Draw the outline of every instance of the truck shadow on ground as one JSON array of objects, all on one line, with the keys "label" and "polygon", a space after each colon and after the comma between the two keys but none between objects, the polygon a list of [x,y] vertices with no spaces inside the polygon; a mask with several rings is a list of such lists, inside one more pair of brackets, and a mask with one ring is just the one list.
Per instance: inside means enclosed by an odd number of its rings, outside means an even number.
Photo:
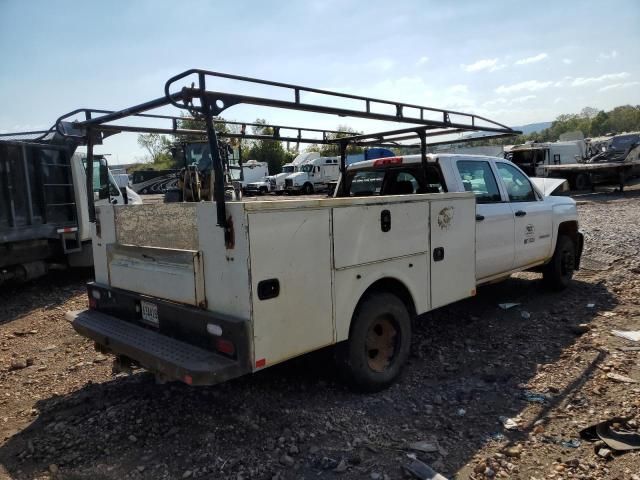
[{"label": "truck shadow on ground", "polygon": [[[137,374],[96,384],[90,383],[68,395],[48,398],[37,403],[39,416],[32,424],[0,447],[0,462],[16,478],[31,478],[55,463],[66,478],[161,478],[180,478],[186,474],[207,478],[303,478],[367,478],[373,472],[387,473],[391,478],[401,478],[409,442],[427,439],[437,441],[441,451],[417,456],[448,476],[454,475],[497,431],[514,442],[526,435],[529,425],[519,432],[506,432],[498,422],[499,416],[514,417],[526,407],[522,387],[546,365],[555,363],[576,340],[581,324],[590,323],[600,311],[611,309],[617,302],[602,284],[576,281],[565,293],[546,292],[530,273],[503,283],[480,288],[478,296],[432,312],[415,322],[411,358],[400,381],[385,391],[374,394],[356,394],[343,385],[331,362],[331,351],[321,351],[221,385],[204,388],[191,388],[181,384],[156,385],[149,374]],[[565,374],[553,381],[552,405],[568,397],[579,384],[587,380],[601,356],[595,351],[575,381]],[[503,311],[498,303],[521,303],[517,306]],[[344,459],[345,471],[336,469]]]},{"label": "truck shadow on ground", "polygon": [[56,271],[51,271],[45,276],[22,284],[12,283],[3,284],[0,288],[0,325],[9,322],[40,308],[50,308],[62,304],[71,297],[87,291],[84,285],[93,275],[92,269],[75,269]]}]

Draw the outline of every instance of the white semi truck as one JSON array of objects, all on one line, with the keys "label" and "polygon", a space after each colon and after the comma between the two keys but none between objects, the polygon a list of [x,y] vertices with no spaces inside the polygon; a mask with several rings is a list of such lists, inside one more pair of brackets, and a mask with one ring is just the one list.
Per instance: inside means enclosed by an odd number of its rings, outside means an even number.
[{"label": "white semi truck", "polygon": [[[221,158],[214,158],[214,201],[131,206],[106,205],[98,207],[93,232],[95,281],[88,284],[89,310],[66,314],[77,332],[95,341],[99,349],[114,353],[120,363],[138,363],[162,380],[179,380],[191,385],[213,384],[256,371],[333,344],[340,368],[355,386],[368,391],[384,388],[397,378],[409,354],[413,317],[475,294],[477,285],[496,281],[522,270],[541,269],[545,282],[553,288],[566,288],[579,264],[583,242],[574,201],[567,197],[552,197],[549,178],[542,191],[515,164],[499,158],[461,155],[426,155],[426,136],[449,135],[452,131],[487,132],[497,137],[519,133],[494,121],[478,116],[200,70],[190,70],[170,79],[165,86],[165,97],[74,124],[75,129],[95,132],[127,131],[127,125],[111,125],[114,120],[168,105],[196,110],[207,122],[206,133],[214,153],[218,136],[210,119],[222,112],[224,105],[250,104],[411,124],[403,129],[322,140],[339,147],[341,176],[333,198],[286,199],[271,201],[225,200]],[[378,158],[346,167],[346,150],[349,145],[387,144],[418,137],[420,156]],[[277,86],[291,91],[291,101],[207,90],[206,79],[211,76]],[[360,110],[300,102],[305,92],[362,101]],[[376,103],[391,105],[395,114],[381,114]],[[442,120],[426,120],[425,111],[442,113]],[[193,86],[176,89],[179,82]]]},{"label": "white semi truck", "polygon": [[318,152],[302,152],[296,156],[292,162],[283,165],[281,173],[269,176],[265,181],[268,185],[261,183],[257,186],[258,190],[262,187],[268,187],[267,192],[262,189],[262,193],[275,192],[277,194],[282,194],[285,190],[285,179],[299,170],[299,167],[310,160],[321,157]]},{"label": "white semi truck", "polygon": [[284,181],[284,188],[287,193],[299,194],[297,193],[310,194],[328,190],[329,186],[337,181],[340,173],[339,157],[315,157],[317,158],[308,159],[299,165],[298,171],[287,176]]}]

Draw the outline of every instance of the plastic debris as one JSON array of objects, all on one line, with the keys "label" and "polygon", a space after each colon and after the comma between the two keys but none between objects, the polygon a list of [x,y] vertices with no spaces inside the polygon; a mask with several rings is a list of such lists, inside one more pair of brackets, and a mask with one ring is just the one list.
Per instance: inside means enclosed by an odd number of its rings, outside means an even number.
[{"label": "plastic debris", "polygon": [[410,464],[405,466],[405,470],[412,474],[416,478],[423,480],[447,480],[445,477],[438,473],[429,466],[422,462],[416,459],[411,462]]},{"label": "plastic debris", "polygon": [[531,314],[527,311],[522,311],[521,314],[521,318],[527,320],[531,318]]},{"label": "plastic debris", "polygon": [[566,447],[567,448],[576,448],[580,447],[581,443],[581,441],[576,439],[572,439],[570,440],[564,440],[560,442],[562,446]]},{"label": "plastic debris", "polygon": [[595,307],[595,303],[588,303],[586,306],[586,307],[591,309]]},{"label": "plastic debris", "polygon": [[520,305],[520,303],[502,303],[498,305],[501,309],[506,310],[510,309],[516,306]]},{"label": "plastic debris", "polygon": [[434,442],[423,440],[424,441],[419,441],[411,443],[408,447],[414,450],[426,453],[431,453],[438,452],[439,448],[436,442]]},{"label": "plastic debris", "polygon": [[616,336],[636,342],[640,341],[640,330],[632,331],[628,331],[612,330],[612,334]]},{"label": "plastic debris", "polygon": [[502,416],[499,419],[505,429],[510,430],[517,430],[519,426],[519,419],[517,418],[509,418]]},{"label": "plastic debris", "polygon": [[549,398],[547,395],[540,393],[526,391],[524,392],[523,393],[523,398],[529,402],[543,404],[547,402]]},{"label": "plastic debris", "polygon": [[618,374],[613,372],[610,372],[606,374],[607,378],[608,378],[615,381],[623,383],[638,383],[638,381],[630,377]]}]

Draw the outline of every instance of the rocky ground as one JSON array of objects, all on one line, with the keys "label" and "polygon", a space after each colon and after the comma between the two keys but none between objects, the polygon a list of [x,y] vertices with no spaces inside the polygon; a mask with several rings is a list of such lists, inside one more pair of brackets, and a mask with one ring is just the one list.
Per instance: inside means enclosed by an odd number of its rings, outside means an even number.
[{"label": "rocky ground", "polygon": [[[640,422],[640,384],[619,380],[626,377],[640,381],[639,351],[625,350],[634,343],[611,335],[611,329],[640,330],[640,187],[621,194],[609,192],[577,196],[586,243],[583,268],[565,293],[550,293],[541,287],[538,274],[521,274],[506,282],[479,289],[479,296],[429,314],[417,322],[410,361],[401,380],[387,391],[366,395],[354,393],[340,383],[325,351],[211,388],[192,388],[182,385],[156,385],[148,373],[112,376],[110,359],[94,351],[92,344],[74,333],[63,313],[87,305],[83,284],[90,274],[57,272],[34,283],[0,290],[0,478],[123,479],[205,478],[210,479],[294,479],[305,478],[382,479],[414,478],[403,469],[415,456],[448,478],[465,479],[505,478],[520,479],[640,479],[640,451],[611,456],[600,446],[578,440],[579,429],[614,416],[636,417],[630,422]],[[520,304],[506,311],[497,306],[506,301]]]}]

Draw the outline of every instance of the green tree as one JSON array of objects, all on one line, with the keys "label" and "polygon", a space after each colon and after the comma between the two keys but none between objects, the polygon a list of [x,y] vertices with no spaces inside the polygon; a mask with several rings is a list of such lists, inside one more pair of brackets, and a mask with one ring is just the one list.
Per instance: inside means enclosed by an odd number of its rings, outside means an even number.
[{"label": "green tree", "polygon": [[[305,150],[310,151],[319,152],[321,156],[337,156],[341,153],[338,144],[311,144]],[[357,135],[362,133],[346,125],[339,125],[336,129],[337,133],[331,133],[327,134],[327,139],[332,140],[340,138],[344,138],[353,135]],[[360,146],[350,145],[347,150],[348,153],[361,153],[364,149]]]},{"label": "green tree", "polygon": [[171,146],[171,141],[166,136],[154,133],[149,133],[138,135],[138,145],[142,148],[146,150],[148,154],[148,158],[152,164],[152,168],[157,169],[173,168],[173,159],[170,152]]},{"label": "green tree", "polygon": [[[290,162],[295,154],[291,151],[285,149],[280,141],[263,139],[252,141],[248,153],[248,158],[245,157],[245,160],[251,159],[262,162],[267,162],[270,174],[280,173],[284,164]],[[260,125],[252,127],[254,135],[269,135],[273,134],[273,129],[268,125],[264,119],[256,119],[255,123]]]}]

